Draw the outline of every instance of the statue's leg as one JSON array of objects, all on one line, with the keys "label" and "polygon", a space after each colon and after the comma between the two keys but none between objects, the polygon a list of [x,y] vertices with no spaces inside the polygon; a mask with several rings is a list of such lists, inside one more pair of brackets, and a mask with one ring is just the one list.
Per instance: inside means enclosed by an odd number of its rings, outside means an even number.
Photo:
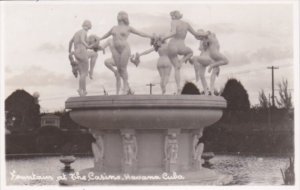
[{"label": "statue's leg", "polygon": [[198,70],[200,81],[201,79],[201,82],[205,95],[208,95],[208,86],[205,76],[206,67],[200,64],[199,65],[199,70]]},{"label": "statue's leg", "polygon": [[193,52],[192,49],[186,46],[185,46],[181,48],[179,52],[179,55],[183,55],[183,58],[181,59],[181,63],[185,63],[193,56]]},{"label": "statue's leg", "polygon": [[200,56],[193,56],[192,58],[191,56],[190,62],[193,66],[194,65],[195,74],[196,82],[197,83],[198,82],[200,78],[199,74],[198,70],[199,72],[199,67],[200,63],[196,61],[198,60],[196,59]]},{"label": "statue's leg", "polygon": [[94,51],[88,51],[88,56],[90,60],[90,68],[89,75],[90,79],[93,79],[93,73],[96,62],[98,55],[98,53]]},{"label": "statue's leg", "polygon": [[213,69],[212,68],[228,64],[228,59],[222,54],[218,51],[212,51],[210,52],[210,56],[214,61],[214,63],[210,65],[209,72]]},{"label": "statue's leg", "polygon": [[210,89],[211,95],[214,95],[214,93],[215,87],[214,89],[215,84],[215,80],[218,75],[220,71],[220,68],[219,67],[215,67],[212,69],[212,73],[210,79]]},{"label": "statue's leg", "polygon": [[79,71],[80,75],[79,80],[79,87],[78,92],[80,96],[85,96],[87,94],[86,89],[86,78],[88,74],[88,58],[87,51],[82,49],[80,50],[75,51],[75,58],[77,59],[78,63]]},{"label": "statue's leg", "polygon": [[169,57],[170,60],[174,68],[175,80],[177,87],[177,94],[180,94],[181,92],[180,77],[180,72],[181,64],[179,60],[177,55]]},{"label": "statue's leg", "polygon": [[171,58],[170,59],[173,64],[174,67],[175,79],[177,87],[177,94],[180,94],[181,92],[180,77],[180,72],[181,64],[179,60],[177,55]]},{"label": "statue's leg", "polygon": [[117,69],[116,68],[115,69],[116,65],[113,59],[113,58],[109,58],[105,60],[104,63],[107,68],[113,72],[116,78],[116,93],[118,96],[121,86],[121,81],[120,74],[119,74]]},{"label": "statue's leg", "polygon": [[[117,69],[115,69],[112,67],[110,67],[114,69],[112,70],[115,74],[116,78],[116,93],[118,96],[121,87],[121,72],[120,74],[121,68],[120,70],[121,66],[120,61],[121,60],[121,56],[118,51],[113,47],[115,46],[110,46],[110,51],[111,49],[113,61],[111,62],[112,64],[110,65],[114,66],[115,65]],[[123,82],[123,87],[124,85],[124,81]],[[117,72],[114,72],[115,71]],[[123,78],[122,79],[124,80]]]},{"label": "statue's leg", "polygon": [[165,76],[164,79],[164,86],[166,90],[167,84],[168,84],[171,71],[172,67],[171,68],[171,63],[170,65],[164,68],[164,73],[165,71],[164,76]]},{"label": "statue's leg", "polygon": [[162,94],[165,94],[164,81],[164,77],[163,68],[160,64],[159,62],[157,67],[160,77],[160,85],[162,92]]},{"label": "statue's leg", "polygon": [[193,58],[193,59],[196,75],[196,80],[198,75],[198,80],[200,79],[205,95],[207,95],[209,94],[209,90],[207,82],[205,77],[206,67],[210,64],[212,64],[211,60],[203,57],[201,55],[199,56]]},{"label": "statue's leg", "polygon": [[88,75],[88,62],[87,60],[84,62],[82,62],[80,75],[80,79],[79,80],[82,91],[82,96],[85,96],[87,94],[86,87],[86,79]]},{"label": "statue's leg", "polygon": [[127,67],[130,56],[131,54],[129,46],[128,48],[125,48],[121,54],[120,61],[120,65],[117,66],[119,66],[118,70],[122,79],[123,79],[124,90],[123,92],[124,94],[128,94],[128,93],[130,89],[128,81],[128,76]]}]

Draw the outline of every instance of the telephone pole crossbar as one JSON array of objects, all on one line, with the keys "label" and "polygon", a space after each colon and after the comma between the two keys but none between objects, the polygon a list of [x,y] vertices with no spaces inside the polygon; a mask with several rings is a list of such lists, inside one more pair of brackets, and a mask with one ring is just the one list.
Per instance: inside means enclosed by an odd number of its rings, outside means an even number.
[{"label": "telephone pole crossbar", "polygon": [[152,87],[156,85],[152,83],[150,83],[145,86],[148,86],[150,87],[150,96],[152,93]]}]

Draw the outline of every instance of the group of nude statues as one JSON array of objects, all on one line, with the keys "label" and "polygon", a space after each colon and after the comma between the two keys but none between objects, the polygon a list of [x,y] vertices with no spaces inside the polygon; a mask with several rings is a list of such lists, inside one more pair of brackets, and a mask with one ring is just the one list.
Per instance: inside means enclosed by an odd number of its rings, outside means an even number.
[{"label": "group of nude statues", "polygon": [[[82,29],[75,33],[69,44],[69,58],[72,66],[72,70],[75,77],[79,76],[79,87],[78,92],[81,97],[87,95],[86,84],[86,79],[88,76],[93,80],[93,71],[98,55],[97,51],[104,51],[108,46],[113,56],[105,61],[105,66],[113,72],[116,78],[116,94],[119,94],[123,82],[122,94],[128,94],[130,87],[128,81],[128,76],[127,67],[129,60],[137,66],[139,65],[141,56],[157,51],[159,56],[157,63],[157,68],[161,78],[160,86],[161,85],[162,94],[166,94],[166,88],[172,67],[174,68],[175,78],[177,89],[177,94],[181,94],[180,73],[180,69],[184,63],[188,62],[194,65],[197,83],[200,78],[205,95],[213,94],[215,80],[220,71],[219,66],[226,65],[228,61],[225,56],[220,53],[220,46],[215,34],[209,31],[200,30],[196,31],[188,23],[181,20],[182,14],[178,11],[173,11],[170,13],[171,19],[171,32],[167,35],[148,34],[138,31],[129,24],[129,18],[127,12],[121,11],[117,17],[118,25],[114,26],[105,34],[101,37],[94,35],[87,37],[87,33],[92,27],[91,22],[87,20],[83,22]],[[141,53],[131,54],[130,45],[127,40],[130,33],[132,33],[145,38],[149,38],[151,41],[152,48]],[[200,45],[199,49],[201,52],[199,56],[193,56],[193,51],[185,45],[186,36],[189,31],[196,39],[200,41]],[[208,87],[205,77],[206,66],[208,68],[208,72],[211,73],[210,83],[210,87]],[[100,41],[110,37],[113,37],[100,45]],[[74,51],[71,49],[74,45]]]}]

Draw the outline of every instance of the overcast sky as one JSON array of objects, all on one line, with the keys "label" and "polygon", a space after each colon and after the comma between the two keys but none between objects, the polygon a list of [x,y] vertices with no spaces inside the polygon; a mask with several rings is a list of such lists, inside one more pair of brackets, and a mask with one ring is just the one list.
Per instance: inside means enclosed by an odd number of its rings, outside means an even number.
[{"label": "overcast sky", "polygon": [[[83,20],[87,19],[91,20],[93,27],[89,34],[103,35],[113,26],[117,24],[117,13],[122,10],[128,12],[131,26],[138,30],[150,33],[163,33],[167,34],[170,30],[170,20],[169,11],[178,10],[183,14],[183,19],[191,24],[194,29],[210,30],[216,33],[221,46],[221,51],[229,60],[229,64],[221,68],[221,74],[216,83],[217,90],[222,88],[228,79],[232,77],[240,80],[248,92],[251,104],[254,105],[258,103],[258,93],[263,88],[268,95],[271,89],[271,71],[266,67],[274,65],[280,67],[275,72],[275,83],[280,82],[283,78],[287,79],[291,90],[293,86],[293,9],[292,4],[146,4],[120,4],[78,3],[74,4],[59,2],[51,3],[36,2],[32,3],[6,3],[3,11],[4,41],[3,39],[5,70],[5,98],[17,89],[24,89],[30,93],[39,92],[42,111],[51,111],[63,109],[65,100],[71,96],[77,96],[78,80],[72,75],[70,64],[68,60],[68,42],[75,32],[80,29]],[[159,75],[156,68],[157,52],[141,58],[142,62],[137,69],[131,62],[128,67],[130,85],[136,94],[149,94],[149,88],[146,83],[159,83]],[[115,94],[115,79],[113,73],[106,68],[103,63],[104,59],[111,57],[111,53],[107,51],[105,55],[99,54],[95,70],[94,80],[87,80],[88,95],[103,94],[103,87],[111,94]],[[149,40],[137,37],[132,34],[129,38],[132,53],[143,51],[150,48]],[[194,67],[188,63],[182,66],[182,81],[195,81]],[[186,45],[192,48],[195,55],[199,55],[198,47],[200,43],[189,34],[186,40]],[[173,70],[168,87],[168,93],[172,95],[175,91],[174,75]],[[153,89],[154,94],[160,94],[160,88],[158,84]]]}]

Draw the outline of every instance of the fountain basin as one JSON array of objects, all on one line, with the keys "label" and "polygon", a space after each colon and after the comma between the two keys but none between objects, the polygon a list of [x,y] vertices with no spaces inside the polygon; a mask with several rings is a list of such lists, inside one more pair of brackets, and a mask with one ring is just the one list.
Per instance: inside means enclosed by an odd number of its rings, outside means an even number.
[{"label": "fountain basin", "polygon": [[66,102],[66,109],[72,109],[70,116],[77,123],[91,129],[117,129],[130,127],[136,129],[167,129],[176,128],[193,129],[202,128],[211,125],[220,119],[222,115],[222,111],[226,106],[226,102],[223,97],[215,96],[183,95],[182,96],[164,95],[138,95],[116,96],[98,96],[76,97],[69,98]]},{"label": "fountain basin", "polygon": [[[77,123],[85,127],[89,128],[96,141],[92,144],[92,148],[94,156],[94,168],[81,171],[85,173],[92,171],[98,174],[109,174],[153,175],[167,173],[177,173],[185,178],[183,181],[190,182],[197,179],[207,181],[206,177],[210,179],[212,183],[219,180],[220,176],[214,172],[203,172],[208,170],[204,170],[201,165],[201,155],[202,153],[197,145],[197,139],[202,135],[203,129],[215,123],[221,118],[223,110],[227,106],[224,98],[217,96],[187,95],[114,95],[112,96],[99,96],[71,97],[66,102],[66,109],[70,109],[70,117]],[[196,179],[191,176],[201,176],[205,176]],[[165,183],[163,179],[161,182]]]}]

